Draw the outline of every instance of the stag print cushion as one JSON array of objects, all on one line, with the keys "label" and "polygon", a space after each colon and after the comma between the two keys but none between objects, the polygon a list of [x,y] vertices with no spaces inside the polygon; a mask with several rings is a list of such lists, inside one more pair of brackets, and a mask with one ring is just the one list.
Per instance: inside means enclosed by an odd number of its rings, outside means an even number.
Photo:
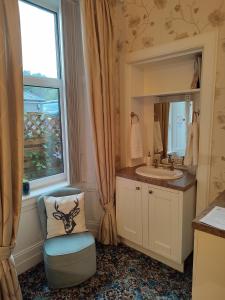
[{"label": "stag print cushion", "polygon": [[87,231],[85,222],[84,203],[84,193],[79,194],[61,197],[46,196],[44,200],[47,214],[47,238],[63,235],[81,232]]}]

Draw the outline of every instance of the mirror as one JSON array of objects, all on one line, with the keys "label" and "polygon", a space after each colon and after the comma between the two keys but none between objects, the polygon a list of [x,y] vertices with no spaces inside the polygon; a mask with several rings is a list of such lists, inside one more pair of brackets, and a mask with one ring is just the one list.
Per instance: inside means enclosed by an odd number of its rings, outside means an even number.
[{"label": "mirror", "polygon": [[193,101],[176,101],[172,102],[156,103],[154,105],[154,153],[161,153],[163,158],[167,157],[170,153],[180,157],[185,155],[187,139],[188,129],[188,124],[192,121],[193,105]]}]

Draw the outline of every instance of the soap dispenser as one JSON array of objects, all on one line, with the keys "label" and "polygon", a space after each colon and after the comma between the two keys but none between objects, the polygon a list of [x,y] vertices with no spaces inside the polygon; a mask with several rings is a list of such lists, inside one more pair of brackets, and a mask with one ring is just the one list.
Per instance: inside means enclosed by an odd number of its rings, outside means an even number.
[{"label": "soap dispenser", "polygon": [[146,159],[146,164],[147,166],[151,166],[152,164],[152,159],[150,151],[149,150],[148,155]]}]

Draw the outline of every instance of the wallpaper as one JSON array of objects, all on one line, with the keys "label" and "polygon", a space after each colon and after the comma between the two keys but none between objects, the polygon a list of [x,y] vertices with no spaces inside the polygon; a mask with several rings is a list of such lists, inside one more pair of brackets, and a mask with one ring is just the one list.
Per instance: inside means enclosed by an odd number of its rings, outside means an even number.
[{"label": "wallpaper", "polygon": [[208,31],[218,29],[219,33],[218,59],[217,66],[216,93],[214,110],[213,135],[210,189],[210,196],[212,200],[221,192],[225,189],[225,0],[129,0],[114,0],[114,23],[116,35],[117,57],[117,61],[122,65],[123,59],[125,53],[134,51],[140,49],[146,48],[184,38],[197,35]]}]

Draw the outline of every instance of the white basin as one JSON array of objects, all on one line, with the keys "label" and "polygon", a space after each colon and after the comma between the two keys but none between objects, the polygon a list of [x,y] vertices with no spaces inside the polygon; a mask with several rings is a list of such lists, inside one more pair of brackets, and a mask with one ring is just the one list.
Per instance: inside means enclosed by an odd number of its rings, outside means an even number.
[{"label": "white basin", "polygon": [[142,167],[138,167],[135,172],[139,175],[141,175],[147,177],[158,179],[171,180],[180,178],[183,176],[183,172],[179,170],[176,169],[172,170],[160,167],[156,168],[149,166],[140,166]]}]

